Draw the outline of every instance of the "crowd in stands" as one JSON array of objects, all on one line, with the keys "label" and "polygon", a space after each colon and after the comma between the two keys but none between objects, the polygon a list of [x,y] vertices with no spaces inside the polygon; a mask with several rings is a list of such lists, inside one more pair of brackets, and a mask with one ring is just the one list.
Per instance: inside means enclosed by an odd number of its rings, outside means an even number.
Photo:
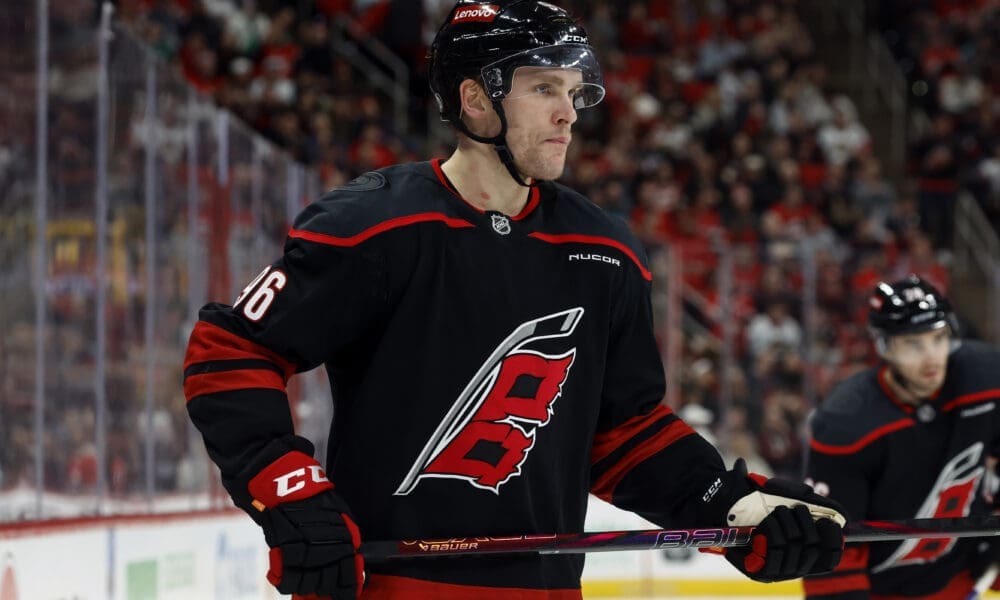
[{"label": "crowd in stands", "polygon": [[386,33],[390,48],[407,56],[423,55],[419,40],[422,8],[421,2],[389,2],[385,0],[321,0],[316,2],[208,0],[120,0],[117,7],[122,20],[153,45],[164,60],[176,63],[190,84],[232,112],[298,160],[319,168],[326,189],[344,182],[355,173],[418,157],[425,149],[392,120],[387,98],[372,86],[358,67],[332,49],[332,38],[337,27],[343,28],[342,36],[363,37]]},{"label": "crowd in stands", "polygon": [[954,196],[957,188],[964,188],[974,195],[990,222],[1000,231],[1000,65],[996,58],[1000,49],[1000,5],[989,0],[926,0],[918,2],[893,0],[880,3],[873,17],[893,51],[911,89],[911,102],[926,122],[918,139],[912,145],[908,168],[916,181],[921,215],[935,243],[946,246],[950,243]]},{"label": "crowd in stands", "polygon": [[[778,469],[795,470],[801,461],[800,425],[811,404],[837,380],[872,360],[863,324],[864,298],[878,279],[916,271],[947,290],[949,275],[934,250],[947,244],[929,211],[925,181],[931,167],[921,167],[912,184],[898,188],[887,181],[851,98],[829,93],[826,67],[817,60],[813,39],[790,2],[735,0],[716,3],[666,2],[564,2],[583,19],[602,61],[608,96],[596,110],[581,113],[569,167],[563,181],[630,222],[655,259],[659,249],[670,247],[679,257],[684,304],[696,332],[686,336],[679,409],[701,404],[718,428],[718,380],[700,375],[719,363],[723,317],[719,306],[720,272],[728,275],[742,380],[736,375],[736,410],[743,410],[765,458]],[[380,39],[409,60],[415,74],[425,69],[426,44],[451,2],[345,2],[297,12],[288,4],[216,2],[192,2],[185,17],[170,26],[153,11],[137,15],[141,22],[158,22],[188,78],[302,160],[320,166],[326,184],[401,160],[424,157],[440,148],[421,147],[420,133],[392,129],[384,102],[329,44],[333,20],[346,14],[360,31]],[[802,306],[803,263],[807,258],[815,270],[816,306]],[[720,269],[722,256],[730,256],[728,271]],[[805,397],[804,379],[816,387]]]},{"label": "crowd in stands", "polygon": [[[580,113],[564,181],[630,224],[647,248],[657,277],[653,300],[659,316],[677,296],[685,313],[681,365],[666,365],[679,378],[678,411],[733,455],[747,456],[758,470],[799,476],[803,449],[802,425],[809,411],[838,380],[872,363],[874,356],[864,325],[867,295],[877,281],[915,272],[948,291],[949,212],[959,186],[972,190],[992,219],[1000,219],[1000,157],[996,124],[996,7],[973,0],[895,3],[906,19],[894,21],[900,57],[915,56],[910,79],[929,86],[919,97],[930,126],[913,146],[907,179],[889,182],[853,101],[830,90],[828,68],[817,59],[814,39],[789,0],[649,1],[568,0],[560,3],[581,16],[601,59],[608,96],[600,106]],[[334,187],[365,171],[401,161],[447,155],[448,150],[421,123],[434,108],[425,89],[426,46],[452,3],[440,0],[256,0],[118,0],[116,16],[192,86],[317,172],[323,189]],[[411,66],[411,113],[424,115],[405,128],[393,119],[387,98],[332,45],[334,35],[379,39]],[[179,402],[158,421],[162,437],[175,441],[185,437],[183,407]],[[140,455],[133,441],[118,468],[128,474]],[[91,195],[93,183],[83,160],[81,187]],[[677,332],[660,323],[664,348]],[[72,165],[74,147],[67,141],[66,158],[60,165]],[[725,363],[727,339],[732,339],[733,363]],[[722,388],[728,391],[726,406],[718,404]],[[176,472],[163,485],[178,485]],[[82,121],[81,141],[91,132]]]}]

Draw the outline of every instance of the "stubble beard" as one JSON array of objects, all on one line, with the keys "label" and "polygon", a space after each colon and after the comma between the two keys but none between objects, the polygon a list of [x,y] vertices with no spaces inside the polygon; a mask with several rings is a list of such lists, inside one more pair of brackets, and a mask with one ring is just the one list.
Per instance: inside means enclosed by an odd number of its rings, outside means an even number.
[{"label": "stubble beard", "polygon": [[943,385],[944,375],[944,369],[942,366],[940,373],[933,382],[927,383],[926,380],[919,376],[919,371],[915,372],[913,377],[907,377],[901,373],[900,377],[906,379],[906,387],[912,392],[921,397],[928,397],[935,393]]},{"label": "stubble beard", "polygon": [[557,155],[547,153],[540,148],[534,147],[526,150],[521,158],[515,158],[515,166],[522,175],[537,180],[555,180],[562,176],[565,169],[566,157],[566,150]]}]

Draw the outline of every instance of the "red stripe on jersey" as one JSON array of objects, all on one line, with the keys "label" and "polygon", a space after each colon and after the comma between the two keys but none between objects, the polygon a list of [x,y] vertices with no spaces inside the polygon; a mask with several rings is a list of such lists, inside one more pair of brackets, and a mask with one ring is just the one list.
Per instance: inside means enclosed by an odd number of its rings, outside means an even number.
[{"label": "red stripe on jersey", "polygon": [[808,577],[803,580],[803,587],[807,596],[817,596],[855,591],[870,590],[870,582],[866,573],[869,556],[869,544],[853,544],[845,547],[840,563],[832,573],[816,577]]},{"label": "red stripe on jersey", "polygon": [[914,421],[908,418],[901,419],[878,428],[874,430],[857,441],[853,443],[843,446],[824,444],[813,439],[810,443],[811,448],[819,452],[826,454],[842,455],[855,453],[874,441],[883,436],[888,434],[914,425]]},{"label": "red stripe on jersey", "polygon": [[610,469],[601,476],[592,486],[591,492],[602,499],[610,503],[615,489],[622,479],[636,466],[675,442],[696,432],[680,419],[673,422],[662,432],[644,441],[630,451]]},{"label": "red stripe on jersey", "polygon": [[246,389],[272,389],[286,392],[286,383],[284,379],[279,373],[266,369],[242,369],[240,370],[216,372],[189,376],[184,379],[184,390],[185,396],[188,401],[202,395]]},{"label": "red stripe on jersey", "polygon": [[867,575],[861,574],[856,574],[840,577],[827,577],[819,579],[807,578],[803,580],[803,587],[807,596],[816,596],[829,595],[854,591],[864,591],[870,589],[870,583]]},{"label": "red stripe on jersey", "polygon": [[471,598],[497,599],[540,600],[579,600],[583,597],[580,589],[556,589],[552,590],[517,588],[507,588],[459,585],[421,580],[398,576],[374,574],[366,576],[364,588],[361,594],[361,600],[467,600]]},{"label": "red stripe on jersey", "polygon": [[538,187],[532,185],[529,199],[526,205],[517,215],[513,217],[513,220],[519,221],[527,217],[536,208],[540,201],[540,191]]},{"label": "red stripe on jersey", "polygon": [[204,321],[199,321],[192,332],[189,343],[183,367],[185,371],[193,364],[223,360],[254,359],[262,359],[275,364],[284,374],[287,381],[297,370],[296,365],[270,350],[254,342],[239,336],[220,327]]},{"label": "red stripe on jersey", "polygon": [[978,402],[983,400],[994,399],[1000,399],[1000,389],[993,389],[991,390],[986,390],[958,397],[946,403],[942,408],[943,413],[959,406]]},{"label": "red stripe on jersey", "polygon": [[629,440],[655,422],[674,413],[666,404],[660,404],[650,413],[633,417],[617,427],[609,431],[595,435],[591,451],[591,465],[595,464],[608,456]]},{"label": "red stripe on jersey", "polygon": [[911,414],[915,411],[915,406],[904,401],[897,397],[888,383],[889,371],[888,365],[884,365],[878,370],[877,379],[879,385],[886,397],[906,414]]},{"label": "red stripe on jersey", "polygon": [[598,244],[612,247],[626,254],[637,266],[642,274],[643,278],[648,281],[652,281],[652,275],[650,271],[644,267],[635,253],[624,244],[618,241],[607,237],[578,234],[548,234],[536,232],[528,234],[530,237],[554,244],[574,243],[591,244]]},{"label": "red stripe on jersey", "polygon": [[866,570],[869,558],[869,546],[866,542],[865,544],[853,544],[846,547],[843,552],[842,558],[835,571]]},{"label": "red stripe on jersey", "polygon": [[[451,193],[470,207],[480,213],[485,213],[483,209],[471,203],[462,196],[452,184],[442,170],[441,165],[445,160],[438,158],[431,161],[431,165],[441,184]],[[513,220],[519,221],[527,217],[534,209],[540,201],[540,189],[533,184],[530,188],[530,193],[528,201],[523,209],[516,216],[512,217]]]},{"label": "red stripe on jersey", "polygon": [[301,239],[322,244],[341,247],[348,247],[355,246],[377,235],[390,230],[424,222],[441,222],[452,228],[460,228],[473,227],[472,223],[462,219],[450,217],[441,213],[421,213],[412,215],[390,219],[367,229],[355,235],[347,237],[342,237],[291,228],[287,237]]}]

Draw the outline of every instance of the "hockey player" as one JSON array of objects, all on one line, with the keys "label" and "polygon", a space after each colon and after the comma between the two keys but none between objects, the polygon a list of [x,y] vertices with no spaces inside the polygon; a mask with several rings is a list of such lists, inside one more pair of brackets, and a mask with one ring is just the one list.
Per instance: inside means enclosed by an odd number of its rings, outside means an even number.
[{"label": "hockey player", "polygon": [[[296,218],[280,258],[248,285],[232,305],[206,304],[192,334],[185,363],[185,391],[189,410],[234,502],[259,524],[271,549],[268,578],[281,592],[386,599],[520,598],[526,600],[580,598],[581,555],[520,555],[365,562],[357,550],[364,539],[436,539],[572,532],[582,530],[589,492],[664,526],[759,525],[752,545],[728,552],[727,559],[754,579],[773,581],[829,570],[838,563],[843,541],[837,504],[812,493],[808,486],[750,476],[741,468],[726,471],[718,452],[663,404],[664,375],[651,323],[650,274],[642,249],[624,225],[554,179],[561,175],[576,113],[600,102],[604,94],[599,67],[585,33],[566,12],[545,1],[458,2],[433,42],[429,77],[443,117],[459,132],[459,145],[449,159],[388,167],[326,194]],[[324,364],[336,393],[325,473],[307,440],[295,435],[285,391],[290,375]]]},{"label": "hockey player", "polygon": [[[812,437],[807,469],[817,491],[838,500],[854,520],[965,516],[991,513],[992,503],[984,497],[988,458],[996,452],[1000,434],[1000,351],[978,341],[960,341],[956,320],[947,299],[928,283],[913,275],[893,283],[879,283],[871,295],[868,323],[881,364],[841,382],[823,402],[811,421]],[[982,539],[929,539],[847,546],[840,567],[833,573],[804,580],[807,598],[847,600],[890,597],[964,599],[988,561]]]}]

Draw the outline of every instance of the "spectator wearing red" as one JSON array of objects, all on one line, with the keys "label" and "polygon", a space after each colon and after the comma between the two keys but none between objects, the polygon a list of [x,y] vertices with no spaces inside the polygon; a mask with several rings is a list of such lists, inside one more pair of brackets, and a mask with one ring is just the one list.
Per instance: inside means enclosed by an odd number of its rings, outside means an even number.
[{"label": "spectator wearing red", "polygon": [[666,239],[671,250],[678,253],[684,283],[703,296],[712,288],[714,272],[718,267],[719,258],[717,250],[713,246],[711,231],[700,230],[695,211],[690,207],[683,205],[671,214],[671,228]]},{"label": "spectator wearing red", "polygon": [[761,220],[761,227],[764,238],[767,240],[768,252],[771,257],[787,256],[794,251],[794,245],[805,235],[807,219],[817,211],[814,206],[806,203],[802,188],[796,185],[787,185],[782,195],[780,201],[774,204],[765,211]]},{"label": "spectator wearing red", "polygon": [[208,95],[213,95],[219,91],[223,84],[224,80],[221,70],[219,53],[216,47],[210,44],[203,33],[198,32],[190,35],[185,39],[180,51],[180,58],[183,73],[188,82],[197,90]]},{"label": "spectator wearing red", "polygon": [[619,37],[621,48],[627,52],[650,53],[660,49],[659,41],[660,37],[659,23],[649,18],[647,3],[641,0],[634,0],[628,4],[626,17],[619,27]]}]

